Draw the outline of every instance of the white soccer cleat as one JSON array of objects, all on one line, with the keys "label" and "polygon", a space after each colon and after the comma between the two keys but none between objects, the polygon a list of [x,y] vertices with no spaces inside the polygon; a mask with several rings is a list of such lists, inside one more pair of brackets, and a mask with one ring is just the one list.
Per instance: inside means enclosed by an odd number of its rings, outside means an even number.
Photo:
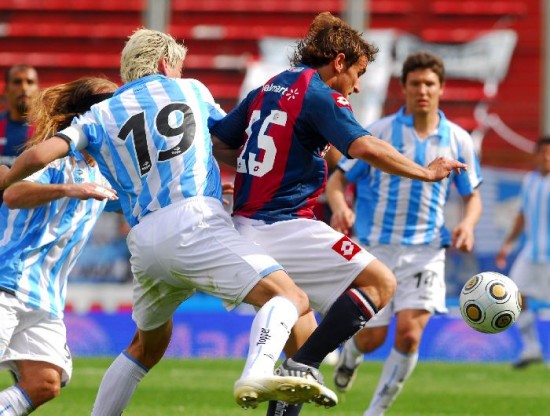
[{"label": "white soccer cleat", "polygon": [[323,386],[313,380],[308,380],[301,377],[287,376],[271,375],[260,377],[252,377],[236,380],[234,387],[234,397],[237,403],[244,408],[256,408],[259,403],[266,401],[283,401],[292,404],[311,402],[321,395]]}]

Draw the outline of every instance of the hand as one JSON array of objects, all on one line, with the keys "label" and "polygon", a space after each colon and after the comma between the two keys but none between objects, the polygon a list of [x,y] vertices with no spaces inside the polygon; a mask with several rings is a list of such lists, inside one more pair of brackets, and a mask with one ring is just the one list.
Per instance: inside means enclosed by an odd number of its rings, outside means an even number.
[{"label": "hand", "polygon": [[[223,183],[222,184],[222,195],[233,195],[234,193],[234,186],[233,182],[225,182]],[[230,205],[230,200],[225,198],[223,198],[223,204],[226,205]]]},{"label": "hand", "polygon": [[507,263],[507,258],[511,250],[512,246],[512,244],[508,243],[504,243],[498,252],[495,259],[495,263],[498,268],[503,269],[506,267]]},{"label": "hand", "polygon": [[459,161],[443,157],[438,157],[429,164],[427,168],[430,172],[430,176],[428,181],[432,182],[436,182],[441,180],[447,177],[451,174],[454,169],[457,174],[461,174],[461,169],[467,170],[467,165]]},{"label": "hand", "polygon": [[107,198],[110,200],[118,200],[118,197],[114,189],[104,187],[100,185],[93,183],[82,183],[80,184],[73,184],[68,187],[67,197],[75,198],[83,200],[92,198],[98,200],[103,200]]},{"label": "hand", "polygon": [[352,209],[346,208],[338,211],[333,211],[330,223],[331,227],[340,232],[344,234],[349,234],[352,227],[355,221],[355,215]]},{"label": "hand", "polygon": [[473,249],[474,241],[474,232],[473,228],[465,224],[461,223],[452,231],[452,245],[462,252],[470,253]]}]

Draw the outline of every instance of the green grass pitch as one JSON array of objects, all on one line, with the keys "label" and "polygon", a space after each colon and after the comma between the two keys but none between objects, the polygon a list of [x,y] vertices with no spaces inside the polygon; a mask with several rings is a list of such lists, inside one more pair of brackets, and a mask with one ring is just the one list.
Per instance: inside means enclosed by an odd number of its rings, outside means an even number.
[{"label": "green grass pitch", "polygon": [[[421,362],[387,416],[443,416],[448,415],[503,416],[542,416],[550,414],[550,370],[546,365],[538,364],[523,370],[512,370],[509,364],[480,364]],[[240,360],[193,360],[165,359],[149,373],[139,386],[124,416],[198,415],[211,416],[265,415],[266,405],[262,405],[254,410],[243,410],[234,403],[232,396],[232,385],[239,376],[244,363]],[[111,359],[104,358],[90,359],[77,358],[74,362],[73,380],[62,392],[58,398],[40,408],[34,414],[38,416],[70,416],[89,415],[100,380]],[[310,404],[304,406],[301,415],[358,416],[363,414],[376,383],[382,366],[381,362],[366,362],[361,367],[353,389],[345,395],[340,397],[340,405],[331,409],[318,408]],[[7,372],[0,372],[0,390],[10,385],[12,380]],[[332,366],[322,366],[328,386],[332,387]]]}]

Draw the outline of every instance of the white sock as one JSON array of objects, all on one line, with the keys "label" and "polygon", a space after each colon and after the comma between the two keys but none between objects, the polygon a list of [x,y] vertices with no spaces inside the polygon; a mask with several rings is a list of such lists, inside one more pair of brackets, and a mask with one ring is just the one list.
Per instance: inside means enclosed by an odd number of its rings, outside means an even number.
[{"label": "white sock", "polygon": [[102,379],[92,412],[92,416],[111,416],[120,415],[127,405],[134,393],[138,384],[147,373],[147,369],[136,362],[126,352],[122,352],[112,363],[105,373]]},{"label": "white sock", "polygon": [[291,329],[298,319],[298,312],[296,307],[293,302],[286,298],[281,296],[276,296],[270,300],[261,308],[257,312],[251,326],[250,334],[249,349],[244,369],[241,378],[255,377],[269,375],[273,375],[274,367],[290,334]]},{"label": "white sock", "polygon": [[21,388],[17,386],[12,386],[0,392],[0,416],[24,416],[30,414],[34,409],[31,400]]},{"label": "white sock", "polygon": [[522,355],[533,356],[542,355],[536,324],[536,317],[532,310],[526,309],[521,312],[518,318],[517,323],[518,327],[523,343]]},{"label": "white sock", "polygon": [[381,376],[374,395],[368,408],[363,416],[378,416],[383,415],[399,394],[405,382],[411,375],[418,361],[418,352],[410,354],[403,354],[393,348],[385,362]]},{"label": "white sock", "polygon": [[342,352],[344,356],[344,365],[348,368],[353,368],[360,364],[363,358],[364,353],[358,350],[354,338],[356,337],[352,337],[347,341],[345,343]]}]

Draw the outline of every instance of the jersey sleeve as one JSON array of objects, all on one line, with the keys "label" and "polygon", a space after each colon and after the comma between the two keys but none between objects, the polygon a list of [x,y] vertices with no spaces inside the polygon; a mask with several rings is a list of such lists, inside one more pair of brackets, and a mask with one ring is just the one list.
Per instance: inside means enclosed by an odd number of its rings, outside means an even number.
[{"label": "jersey sleeve", "polygon": [[71,151],[84,149],[90,146],[98,148],[102,142],[103,132],[102,128],[96,120],[95,114],[91,111],[87,111],[87,112],[73,119],[72,125],[55,134],[60,137],[66,140],[71,147]]},{"label": "jersey sleeve", "polygon": [[361,136],[370,135],[370,132],[359,124],[354,115],[350,104],[348,100],[340,94],[333,90],[326,88],[313,88],[308,91],[304,104],[304,107],[309,119],[310,124],[315,125],[319,133],[327,141],[333,145],[343,154],[350,158],[348,150],[352,142]]},{"label": "jersey sleeve", "polygon": [[236,149],[243,145],[245,138],[243,134],[247,128],[249,103],[258,90],[258,88],[248,94],[248,96],[223,118],[214,124],[210,130],[210,132],[231,148]]},{"label": "jersey sleeve", "polygon": [[342,171],[347,181],[354,183],[356,183],[362,178],[368,175],[370,171],[370,166],[366,163],[360,160],[356,159],[349,159],[343,156],[338,163],[337,168]]},{"label": "jersey sleeve", "polygon": [[208,127],[211,128],[215,123],[223,118],[226,114],[225,112],[218,103],[216,103],[211,93],[206,86],[197,80],[193,79],[194,80],[190,80],[193,86],[197,91],[199,96],[206,106],[208,114]]},{"label": "jersey sleeve", "polygon": [[475,189],[480,185],[482,181],[481,170],[479,160],[474,147],[473,141],[468,133],[462,130],[458,137],[458,151],[457,160],[466,164],[468,168],[464,173],[464,171],[459,174],[454,173],[454,182],[460,195],[464,196],[472,194]]}]

